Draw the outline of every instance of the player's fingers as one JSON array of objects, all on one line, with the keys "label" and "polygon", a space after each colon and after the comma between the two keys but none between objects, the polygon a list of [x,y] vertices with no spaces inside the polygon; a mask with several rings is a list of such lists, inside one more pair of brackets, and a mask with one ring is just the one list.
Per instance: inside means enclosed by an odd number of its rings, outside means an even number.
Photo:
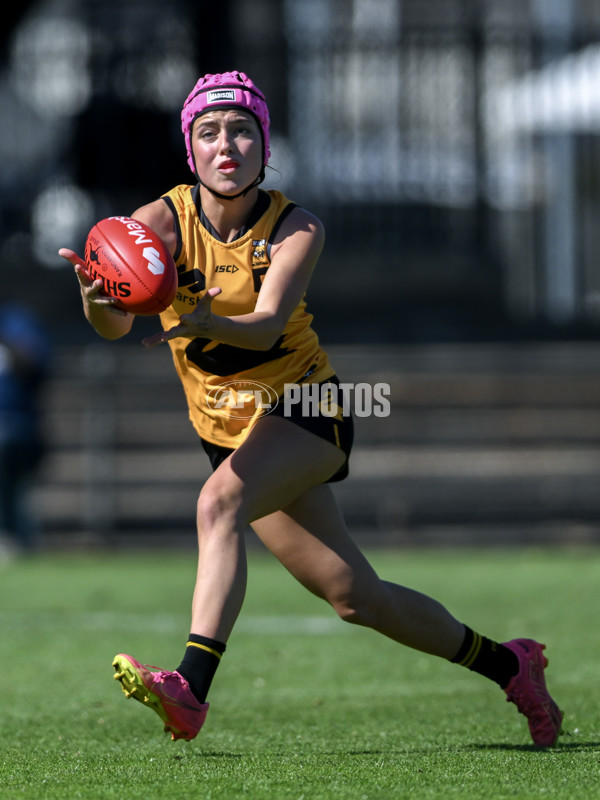
[{"label": "player's fingers", "polygon": [[[198,328],[198,316],[200,311],[202,319],[207,312],[206,306],[209,307],[213,299],[223,291],[220,287],[211,287],[198,303],[195,311],[188,314],[181,315],[180,320],[181,324],[167,331],[163,331],[149,336],[142,340],[142,344],[149,349],[180,336],[202,335],[199,329],[194,332],[194,328]],[[197,308],[203,303],[203,308]]]},{"label": "player's fingers", "polygon": [[61,248],[58,252],[59,255],[73,265],[75,273],[79,281],[82,290],[93,290],[93,294],[97,294],[102,286],[101,280],[99,286],[94,287],[95,281],[88,275],[86,262],[72,250],[68,248]]},{"label": "player's fingers", "polygon": [[185,326],[180,325],[170,329],[169,331],[162,331],[158,333],[150,335],[142,340],[142,344],[149,349],[166,342],[183,334],[186,329]]},{"label": "player's fingers", "polygon": [[105,306],[120,314],[128,313],[117,306],[118,299],[107,294],[104,290],[104,285],[102,279],[92,280],[80,267],[76,266],[75,269],[80,281],[81,292],[88,303]]},{"label": "player's fingers", "polygon": [[[187,326],[190,328],[203,328],[210,318],[212,313],[210,309],[213,299],[223,291],[218,287],[210,287],[197,303],[193,311],[180,316],[180,321],[184,327]],[[200,335],[200,330],[197,334]]]},{"label": "player's fingers", "polygon": [[106,300],[113,300],[107,295],[105,295],[103,290],[104,286],[101,279],[92,280],[87,274],[76,267],[76,272],[80,280],[82,286],[82,290],[87,298],[90,300],[95,300],[101,297]]},{"label": "player's fingers", "polygon": [[94,283],[93,279],[89,276],[87,272],[83,267],[78,264],[74,264],[74,270],[82,288],[85,289],[92,287]]},{"label": "player's fingers", "polygon": [[67,248],[61,248],[58,252],[59,255],[64,258],[71,263],[74,267],[78,266],[85,271],[86,269],[86,264],[84,260],[73,251]]}]

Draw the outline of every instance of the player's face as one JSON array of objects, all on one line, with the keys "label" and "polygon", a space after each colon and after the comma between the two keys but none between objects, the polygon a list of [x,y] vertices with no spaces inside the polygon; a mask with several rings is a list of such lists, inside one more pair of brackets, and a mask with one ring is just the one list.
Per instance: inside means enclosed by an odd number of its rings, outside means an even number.
[{"label": "player's face", "polygon": [[233,109],[208,112],[197,118],[193,125],[191,139],[193,153],[198,174],[203,182],[216,191],[223,194],[235,194],[252,183],[260,173],[262,165],[262,139],[258,123],[253,116],[241,110]]}]

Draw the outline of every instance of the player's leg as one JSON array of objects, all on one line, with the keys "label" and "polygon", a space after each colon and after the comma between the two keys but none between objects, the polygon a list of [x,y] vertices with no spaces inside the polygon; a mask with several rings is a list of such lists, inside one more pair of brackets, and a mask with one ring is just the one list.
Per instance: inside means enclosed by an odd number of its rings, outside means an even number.
[{"label": "player's leg", "polygon": [[344,462],[344,454],[332,444],[279,417],[267,416],[256,425],[247,440],[228,458],[224,461],[206,482],[199,496],[197,520],[199,549],[198,570],[192,608],[192,632],[226,642],[240,610],[245,590],[246,571],[244,539],[248,524],[257,518],[264,517],[289,504],[309,487],[327,480]]},{"label": "player's leg", "polygon": [[246,442],[220,465],[204,485],[198,500],[197,517],[199,551],[197,577],[193,598],[191,631],[183,660],[175,671],[160,670],[156,672],[124,653],[114,659],[115,676],[121,683],[126,695],[139,700],[157,712],[174,738],[194,739],[203,724],[208,707],[206,695],[243,601],[246,584],[246,560],[244,540],[248,523],[288,504],[311,485],[327,480],[344,463],[345,455],[334,446],[281,417],[267,416],[254,427]]},{"label": "player's leg", "polygon": [[329,485],[322,484],[309,489],[284,509],[254,522],[252,526],[263,543],[300,582],[313,593],[329,602],[342,619],[352,623],[370,627],[407,646],[448,659],[456,655],[464,639],[465,629],[439,602],[421,593],[400,585],[381,580],[350,536]]},{"label": "player's leg", "polygon": [[308,490],[283,510],[256,521],[253,527],[263,542],[295,577],[312,592],[328,601],[342,618],[350,622],[368,626],[405,645],[454,661],[495,681],[506,692],[507,696],[527,718],[532,739],[540,747],[554,744],[560,732],[562,713],[547,691],[544,674],[547,661],[543,654],[544,646],[528,639],[517,639],[503,645],[481,636],[462,624],[435,600],[403,586],[380,580],[349,536],[336,503],[328,486],[317,486]]}]

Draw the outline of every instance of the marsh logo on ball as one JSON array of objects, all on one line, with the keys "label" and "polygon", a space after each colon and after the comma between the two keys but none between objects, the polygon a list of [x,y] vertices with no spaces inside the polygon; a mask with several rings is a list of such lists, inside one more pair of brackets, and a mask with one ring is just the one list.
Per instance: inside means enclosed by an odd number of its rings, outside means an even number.
[{"label": "marsh logo on ball", "polygon": [[239,419],[252,419],[258,410],[262,410],[265,414],[272,413],[279,401],[277,393],[268,385],[254,381],[242,381],[238,380],[225,383],[211,389],[206,396],[206,404],[211,411],[222,414],[227,417]]}]

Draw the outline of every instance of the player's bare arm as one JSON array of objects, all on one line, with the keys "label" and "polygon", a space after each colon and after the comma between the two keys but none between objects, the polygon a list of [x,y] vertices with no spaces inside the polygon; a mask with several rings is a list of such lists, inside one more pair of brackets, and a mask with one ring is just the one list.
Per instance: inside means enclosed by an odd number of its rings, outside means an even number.
[{"label": "player's bare arm", "polygon": [[115,298],[108,296],[103,290],[102,280],[91,280],[87,273],[85,262],[73,251],[67,248],[62,248],[58,251],[60,256],[64,258],[72,264],[79,283],[85,317],[99,335],[106,339],[113,340],[120,338],[130,332],[135,315],[126,312],[116,306]]},{"label": "player's bare arm", "polygon": [[176,247],[176,234],[172,214],[165,202],[161,198],[139,208],[133,212],[132,217],[152,229],[160,237],[171,254],[174,255]]},{"label": "player's bare arm", "polygon": [[[105,294],[102,279],[92,280],[87,273],[85,261],[73,251],[67,248],[61,248],[58,253],[73,265],[79,283],[85,317],[101,337],[111,340],[117,339],[127,334],[131,329],[135,315],[119,308],[117,299]],[[164,202],[157,200],[137,209],[132,216],[150,226],[161,238],[171,253],[174,252],[176,242],[172,217]]]},{"label": "player's bare arm", "polygon": [[272,347],[282,333],[294,308],[298,305],[305,293],[313,271],[324,245],[324,230],[320,220],[303,209],[296,207],[285,221],[273,245],[270,267],[267,271],[253,312],[232,317],[219,316],[212,311],[212,302],[221,290],[217,287],[210,288],[192,312],[181,316],[181,324],[167,331],[151,336],[143,341],[146,346],[151,347],[177,337],[193,338],[203,336],[228,344],[249,349],[266,350]]}]

